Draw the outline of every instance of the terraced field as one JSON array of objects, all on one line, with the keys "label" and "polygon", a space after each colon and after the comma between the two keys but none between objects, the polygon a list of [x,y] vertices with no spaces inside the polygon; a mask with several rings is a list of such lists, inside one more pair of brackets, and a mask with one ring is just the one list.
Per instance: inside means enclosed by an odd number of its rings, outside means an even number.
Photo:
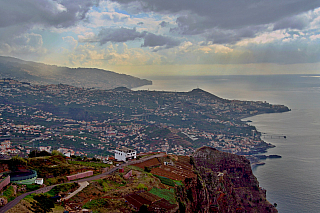
[{"label": "terraced field", "polygon": [[160,161],[156,158],[152,158],[154,159],[151,159],[147,161],[142,162],[142,163],[135,164],[133,165],[143,169],[146,167],[152,167],[159,166],[161,165]]}]

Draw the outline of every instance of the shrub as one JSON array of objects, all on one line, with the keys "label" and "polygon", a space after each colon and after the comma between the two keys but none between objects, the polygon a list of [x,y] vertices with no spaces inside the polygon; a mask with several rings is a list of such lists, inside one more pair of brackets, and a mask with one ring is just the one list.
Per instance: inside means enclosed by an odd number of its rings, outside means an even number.
[{"label": "shrub", "polygon": [[136,188],[136,189],[140,190],[145,189],[143,190],[147,190],[147,188],[144,184],[140,183],[139,184]]},{"label": "shrub", "polygon": [[32,191],[36,190],[40,188],[40,185],[34,184],[30,184],[26,185],[27,192],[28,191]]},{"label": "shrub", "polygon": [[90,209],[105,208],[109,206],[109,204],[107,200],[108,199],[99,198],[97,199],[95,199],[88,202],[83,205],[82,208]]},{"label": "shrub", "polygon": [[44,213],[49,212],[50,212],[53,207],[54,209],[54,201],[47,196],[43,194],[38,194],[40,195],[34,195],[33,198],[35,201],[30,204],[32,204],[32,208],[34,212]]},{"label": "shrub", "polygon": [[13,186],[9,186],[4,192],[3,190],[3,196],[7,198],[8,200],[8,201],[12,199],[13,197],[14,199],[14,191]]}]

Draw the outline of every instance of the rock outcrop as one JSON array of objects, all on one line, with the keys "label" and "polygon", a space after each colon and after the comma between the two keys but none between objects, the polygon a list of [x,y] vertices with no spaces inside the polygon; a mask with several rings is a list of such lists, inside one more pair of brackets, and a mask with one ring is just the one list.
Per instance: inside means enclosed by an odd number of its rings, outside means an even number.
[{"label": "rock outcrop", "polygon": [[185,180],[185,186],[177,188],[177,196],[180,198],[179,203],[181,212],[258,212],[278,212],[276,208],[266,200],[266,191],[259,187],[259,184],[251,169],[250,162],[244,157],[232,154],[221,152],[213,148],[206,147],[202,147],[193,154],[191,161],[194,165],[195,172],[197,173],[197,178],[190,178]]}]

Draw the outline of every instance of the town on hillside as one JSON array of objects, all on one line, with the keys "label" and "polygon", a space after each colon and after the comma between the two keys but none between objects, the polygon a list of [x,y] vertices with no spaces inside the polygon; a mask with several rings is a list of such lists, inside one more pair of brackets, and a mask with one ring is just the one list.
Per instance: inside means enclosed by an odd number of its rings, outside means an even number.
[{"label": "town on hillside", "polygon": [[[121,208],[124,212],[141,211],[147,209],[152,212],[175,212],[184,208],[197,209],[192,200],[198,193],[193,184],[205,177],[219,187],[210,193],[215,197],[209,207],[214,212],[223,211],[227,203],[237,202],[240,209],[262,208],[274,211],[274,207],[266,201],[264,189],[259,188],[258,182],[248,183],[254,179],[249,165],[259,164],[259,158],[255,154],[264,152],[273,146],[263,141],[259,132],[248,122],[240,120],[247,117],[263,113],[272,113],[289,111],[287,107],[280,105],[274,105],[261,101],[243,101],[223,99],[200,89],[195,89],[188,92],[133,91],[123,87],[110,90],[98,90],[90,88],[80,88],[63,84],[51,85],[35,85],[10,79],[1,79],[0,84],[0,163],[0,212],[6,208],[9,212],[30,211],[49,211],[53,208],[71,212],[89,212],[100,209],[110,211]],[[202,158],[198,158],[199,150],[203,153],[210,152],[221,162],[223,169],[217,168],[202,171]],[[240,192],[237,201],[223,195],[234,189],[222,188],[231,183],[238,183],[237,187],[252,195],[244,197]],[[198,161],[200,168],[193,167]],[[256,185],[252,192],[252,184]],[[27,196],[20,201],[21,196]]]},{"label": "town on hillside", "polygon": [[0,159],[6,159],[17,155],[25,157],[34,150],[50,152],[55,149],[67,156],[82,156],[93,157],[102,159],[108,156],[113,156],[115,150],[124,146],[134,149],[137,153],[158,152],[181,155],[190,155],[198,148],[205,145],[227,152],[247,156],[254,161],[251,155],[264,151],[272,146],[261,139],[260,134],[250,123],[241,121],[243,118],[263,113],[284,112],[290,110],[282,105],[274,105],[261,101],[244,101],[223,99],[200,89],[195,89],[189,92],[134,91],[124,88],[118,88],[110,90],[97,90],[90,88],[80,88],[61,84],[53,85],[35,85],[10,79],[1,79],[0,87]]}]

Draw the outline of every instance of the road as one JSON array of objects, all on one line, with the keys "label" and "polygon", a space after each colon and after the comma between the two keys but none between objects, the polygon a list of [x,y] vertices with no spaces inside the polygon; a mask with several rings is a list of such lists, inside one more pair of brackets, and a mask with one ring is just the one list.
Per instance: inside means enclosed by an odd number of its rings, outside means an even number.
[{"label": "road", "polygon": [[83,182],[79,182],[80,187],[76,190],[70,194],[66,197],[61,199],[62,201],[67,200],[71,198],[81,191],[90,184],[86,181]]},{"label": "road", "polygon": [[[161,154],[154,155],[142,158],[143,159],[132,161],[130,161],[113,168],[110,170],[104,173],[94,176],[86,178],[79,180],[68,182],[66,183],[82,182],[96,180],[100,179],[105,178],[105,176],[110,174],[117,170],[118,169],[126,166],[135,164],[143,162],[156,157],[162,157],[166,154],[161,153]],[[49,191],[54,187],[58,185],[65,184],[63,183],[59,184],[58,184],[41,188],[37,190],[25,193],[17,197],[13,200],[1,208],[0,209],[0,213],[4,213],[12,208],[16,205],[25,197],[33,193],[38,193],[36,194],[48,192]]]}]

